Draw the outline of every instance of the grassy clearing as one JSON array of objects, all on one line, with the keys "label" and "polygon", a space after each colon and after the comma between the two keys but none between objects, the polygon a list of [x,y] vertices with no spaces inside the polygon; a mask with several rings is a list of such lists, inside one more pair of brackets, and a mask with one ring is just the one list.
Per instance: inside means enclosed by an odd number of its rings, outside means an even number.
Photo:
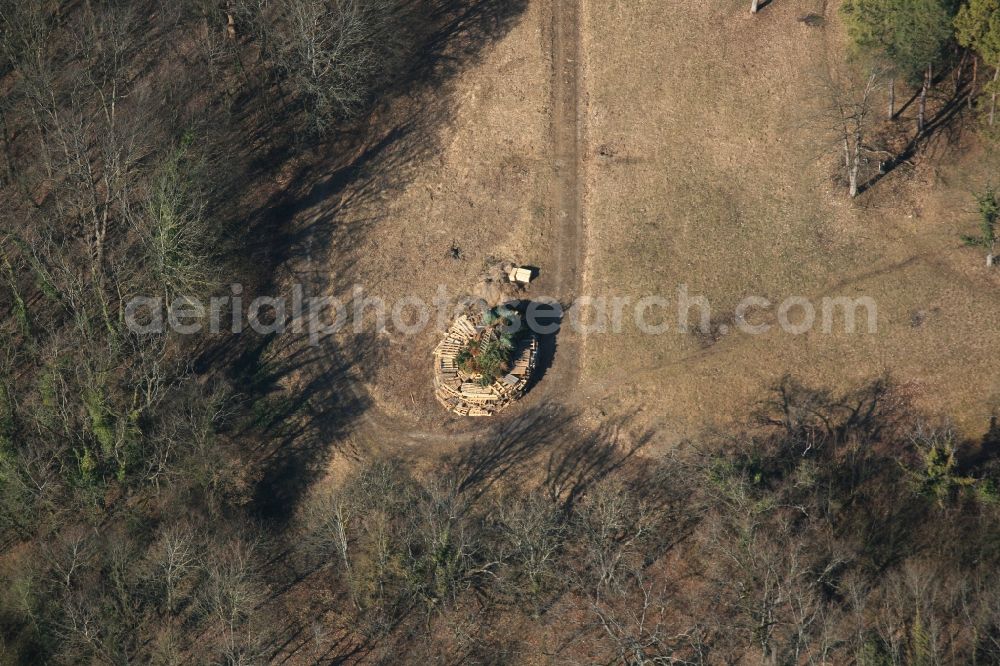
[{"label": "grassy clearing", "polygon": [[[429,145],[413,163],[404,165],[400,186],[342,218],[342,224],[354,224],[368,228],[352,250],[353,279],[371,294],[391,304],[404,297],[416,297],[431,304],[441,283],[453,297],[469,294],[492,256],[541,266],[550,252],[548,197],[552,169],[549,142],[549,64],[547,59],[546,8],[540,3],[531,3],[505,38],[485,51],[481,60],[448,85],[449,89],[436,91],[427,105],[437,136],[430,137],[417,130],[417,138]],[[380,361],[364,379],[380,408],[394,414],[403,412],[439,421],[446,417],[431,392],[431,351],[441,335],[432,325],[417,335],[390,334],[378,338],[383,345]],[[400,165],[392,163],[372,168],[399,175]]]},{"label": "grassy clearing", "polygon": [[[672,299],[679,283],[710,300],[716,313],[729,312],[745,295],[762,295],[776,302],[799,294],[817,302],[824,296],[872,296],[880,309],[877,335],[729,335],[706,347],[705,341],[673,331],[660,336],[643,335],[633,328],[589,342],[585,377],[612,408],[639,408],[664,426],[668,441],[692,434],[706,423],[724,422],[777,376],[789,371],[837,387],[886,370],[911,383],[923,406],[952,413],[970,434],[981,432],[1000,397],[1000,361],[995,351],[998,323],[997,276],[984,273],[981,256],[962,249],[958,234],[972,223],[960,209],[969,189],[988,173],[982,154],[956,158],[943,146],[914,170],[896,173],[853,204],[833,179],[836,154],[818,138],[815,116],[817,74],[841,41],[834,2],[827,9],[826,27],[810,27],[799,20],[810,8],[778,0],[752,19],[741,3],[587,3],[586,54],[590,156],[588,168],[591,292],[630,295],[661,293]],[[608,34],[629,34],[627,41],[609,39]]]}]

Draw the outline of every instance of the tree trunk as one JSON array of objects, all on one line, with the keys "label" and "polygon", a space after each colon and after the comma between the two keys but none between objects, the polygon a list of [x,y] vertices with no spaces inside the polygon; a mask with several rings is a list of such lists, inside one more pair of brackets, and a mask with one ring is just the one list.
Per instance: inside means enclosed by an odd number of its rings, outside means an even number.
[{"label": "tree trunk", "polygon": [[757,13],[759,4],[759,0],[752,0],[751,3],[751,7],[750,11],[752,15],[753,14]]},{"label": "tree trunk", "polygon": [[923,132],[925,126],[926,100],[931,78],[932,72],[931,66],[929,65],[925,74],[920,94],[918,114],[918,132]]},{"label": "tree trunk", "polygon": [[994,90],[991,96],[991,105],[989,117],[989,125],[993,126],[995,118],[997,94],[996,89],[997,82],[1000,75],[1000,66],[995,70],[995,74],[993,78],[994,84]]},{"label": "tree trunk", "polygon": [[845,166],[845,170],[848,175],[850,175],[851,167],[850,151],[849,140],[849,135],[845,130],[844,137],[843,146],[844,150]]},{"label": "tree trunk", "polygon": [[895,85],[894,77],[890,76],[888,83],[888,116],[891,121],[895,116]]},{"label": "tree trunk", "polygon": [[849,183],[849,196],[852,198],[856,197],[858,188],[857,180],[858,170],[858,153],[860,149],[860,145],[855,147],[854,156],[852,160],[852,153],[850,145],[849,134],[845,132],[843,149],[844,147],[845,168]]},{"label": "tree trunk", "polygon": [[978,56],[974,54],[973,57],[973,69],[972,80],[968,98],[968,108],[972,109],[976,90],[978,67]]},{"label": "tree trunk", "polygon": [[858,195],[858,175],[860,163],[861,143],[860,136],[855,136],[855,142],[853,160],[851,166],[849,180],[849,193],[852,199]]}]

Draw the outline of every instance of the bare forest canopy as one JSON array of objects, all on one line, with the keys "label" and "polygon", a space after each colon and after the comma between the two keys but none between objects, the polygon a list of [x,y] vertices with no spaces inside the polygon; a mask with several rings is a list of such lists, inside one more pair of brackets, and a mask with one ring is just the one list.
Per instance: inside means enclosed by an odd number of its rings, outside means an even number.
[{"label": "bare forest canopy", "polygon": [[[0,663],[268,663],[297,651],[301,661],[509,663],[576,660],[605,663],[1000,663],[1000,517],[996,428],[980,442],[960,442],[945,423],[915,412],[903,389],[884,378],[841,396],[785,379],[733,433],[714,434],[653,461],[644,457],[645,432],[624,448],[618,438],[628,418],[591,430],[560,408],[529,410],[457,451],[431,474],[393,458],[365,460],[332,488],[315,484],[331,439],[348,431],[366,405],[341,388],[336,367],[294,397],[275,398],[274,386],[304,360],[277,361],[264,343],[226,336],[136,335],[125,324],[124,306],[133,296],[211,296],[232,282],[269,285],[303,244],[289,205],[275,184],[284,164],[337,160],[327,192],[365,175],[365,157],[407,129],[387,133],[378,125],[389,103],[408,96],[418,105],[507,31],[527,4],[519,0],[134,0],[0,0],[0,337]],[[956,97],[993,125],[1000,58],[1000,19],[996,1],[850,0],[844,10],[855,51],[849,72],[830,72],[830,117],[843,143],[845,174],[855,195],[872,159],[870,87],[896,79],[925,93],[952,70]],[[890,167],[953,116],[948,106],[920,120],[905,148],[882,161]],[[997,202],[983,195],[989,219],[978,242],[993,247]],[[337,364],[337,350],[321,349],[321,362]]]}]

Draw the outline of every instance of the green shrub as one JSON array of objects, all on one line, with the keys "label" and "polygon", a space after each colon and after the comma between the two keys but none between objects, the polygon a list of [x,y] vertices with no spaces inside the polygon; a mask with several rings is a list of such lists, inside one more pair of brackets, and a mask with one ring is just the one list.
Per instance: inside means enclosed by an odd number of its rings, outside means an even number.
[{"label": "green shrub", "polygon": [[455,360],[462,371],[471,375],[479,375],[481,384],[486,387],[510,370],[510,358],[515,346],[516,331],[511,331],[514,313],[502,308],[489,311],[483,318],[485,328],[477,335],[469,341],[469,345],[458,353]]},{"label": "green shrub", "polygon": [[83,391],[82,398],[90,420],[91,430],[101,447],[102,453],[106,456],[111,454],[115,447],[115,438],[113,425],[104,403],[100,392],[93,388],[88,388]]},{"label": "green shrub", "polygon": [[998,220],[1000,220],[1000,202],[997,191],[992,185],[988,185],[983,192],[974,194],[977,205],[977,210],[980,220],[980,236],[963,235],[962,239],[967,245],[984,248],[991,251],[995,244],[997,239],[996,229]]}]

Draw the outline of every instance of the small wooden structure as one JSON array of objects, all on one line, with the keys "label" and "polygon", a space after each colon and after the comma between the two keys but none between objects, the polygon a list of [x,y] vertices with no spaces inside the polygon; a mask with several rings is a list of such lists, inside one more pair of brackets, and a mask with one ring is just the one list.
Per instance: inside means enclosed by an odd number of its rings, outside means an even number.
[{"label": "small wooden structure", "polygon": [[515,266],[509,271],[508,278],[510,282],[524,286],[527,286],[530,282],[532,278],[532,271],[528,268]]},{"label": "small wooden structure", "polygon": [[484,327],[466,315],[462,315],[455,320],[444,339],[434,350],[434,385],[436,398],[448,410],[461,416],[491,416],[522,396],[527,387],[535,367],[538,348],[537,337],[533,334],[522,339],[513,351],[510,371],[489,385],[483,386],[478,377],[470,376],[459,368],[456,357]]}]

